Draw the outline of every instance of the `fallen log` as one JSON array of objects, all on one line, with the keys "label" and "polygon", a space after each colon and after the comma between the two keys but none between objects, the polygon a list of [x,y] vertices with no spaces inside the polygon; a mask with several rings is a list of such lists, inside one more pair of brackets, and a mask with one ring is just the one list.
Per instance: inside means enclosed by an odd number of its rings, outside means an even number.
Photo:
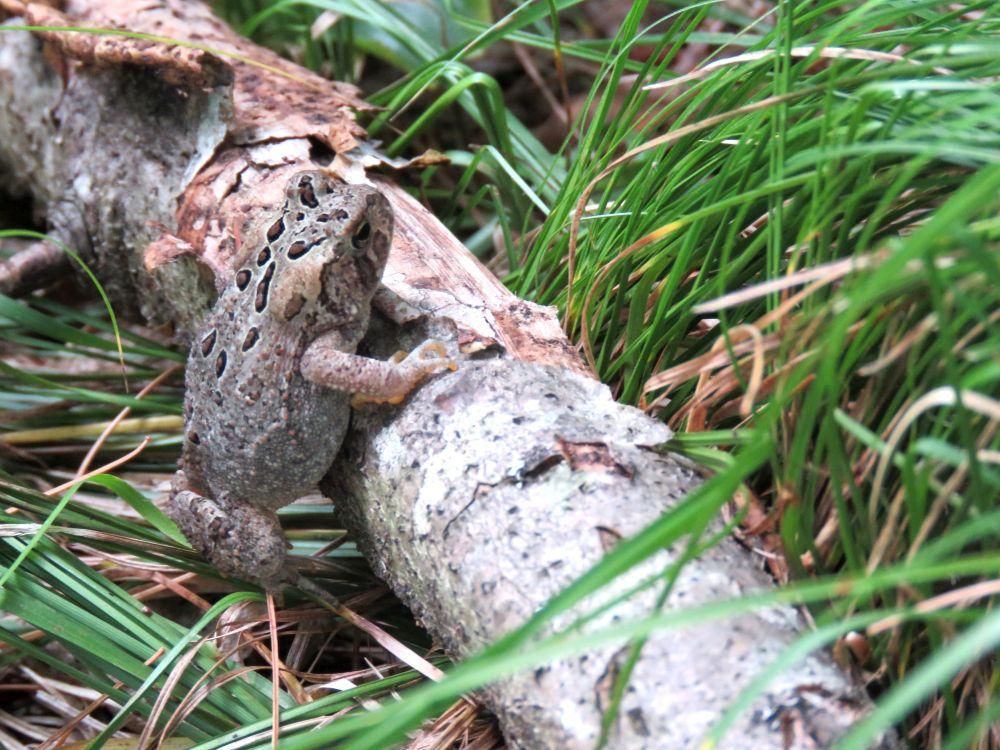
[{"label": "fallen log", "polygon": [[[618,542],[649,525],[701,482],[695,467],[652,449],[670,438],[669,429],[635,409],[617,404],[588,371],[562,333],[553,311],[514,297],[428,212],[391,181],[365,174],[372,155],[354,113],[368,108],[353,88],[328,81],[242,39],[195,0],[72,0],[63,8],[0,0],[0,8],[14,24],[118,28],[113,19],[128,18],[129,29],[156,37],[143,39],[50,31],[0,31],[0,171],[9,187],[29,194],[55,240],[75,250],[99,276],[120,308],[154,322],[173,321],[180,339],[190,334],[233,269],[252,217],[279,204],[287,176],[306,168],[325,167],[349,182],[375,179],[395,207],[397,231],[368,348],[383,355],[427,334],[453,339],[464,358],[458,372],[434,379],[400,408],[376,407],[358,412],[342,456],[322,486],[336,501],[372,565],[454,658],[464,658],[520,624]],[[774,608],[685,630],[657,632],[645,645],[608,741],[613,748],[692,747],[744,686],[804,631],[804,621],[792,608]],[[592,748],[626,650],[604,648],[499,682],[483,692],[512,746],[527,748]],[[734,728],[725,748],[827,747],[871,707],[863,692],[821,652],[775,681]],[[772,584],[758,560],[730,538],[684,567],[666,607],[686,606],[764,589]],[[655,590],[629,595],[590,627],[653,612]],[[666,549],[615,582],[614,594],[665,568],[680,552]],[[186,39],[206,48],[177,47],[162,38]],[[880,747],[898,746],[887,736]]]}]

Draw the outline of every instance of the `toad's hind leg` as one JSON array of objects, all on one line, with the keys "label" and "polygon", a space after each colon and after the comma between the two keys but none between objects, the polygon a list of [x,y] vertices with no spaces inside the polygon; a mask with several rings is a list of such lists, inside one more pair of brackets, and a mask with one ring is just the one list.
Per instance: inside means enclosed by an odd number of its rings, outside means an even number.
[{"label": "toad's hind leg", "polygon": [[187,489],[182,479],[176,482],[165,511],[177,524],[187,538],[223,575],[256,583],[269,590],[277,590],[287,578],[287,562],[286,541],[276,514],[273,510],[259,508],[244,501],[230,499],[214,500]]}]

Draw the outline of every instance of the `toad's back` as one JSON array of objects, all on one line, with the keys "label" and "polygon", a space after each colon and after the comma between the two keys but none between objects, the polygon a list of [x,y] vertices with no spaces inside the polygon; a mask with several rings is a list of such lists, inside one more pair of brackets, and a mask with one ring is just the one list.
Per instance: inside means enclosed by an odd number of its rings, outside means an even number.
[{"label": "toad's back", "polygon": [[250,236],[252,249],[219,299],[191,350],[186,377],[184,470],[190,483],[218,497],[229,496],[263,507],[279,508],[313,488],[334,460],[348,425],[350,395],[344,392],[314,384],[300,375],[299,367],[304,349],[320,335],[337,332],[345,351],[353,351],[367,328],[371,297],[378,282],[391,236],[391,213],[383,196],[368,187],[338,185],[320,172],[306,172],[291,181],[283,212],[266,220]]}]

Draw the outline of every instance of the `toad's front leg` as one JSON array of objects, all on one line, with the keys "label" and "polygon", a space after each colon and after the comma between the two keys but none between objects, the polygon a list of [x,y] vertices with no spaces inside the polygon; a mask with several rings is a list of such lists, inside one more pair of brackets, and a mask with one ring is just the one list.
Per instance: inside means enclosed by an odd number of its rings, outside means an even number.
[{"label": "toad's front leg", "polygon": [[257,507],[246,502],[229,498],[213,499],[203,496],[189,486],[183,471],[179,471],[176,476],[170,497],[165,509],[194,547],[202,553],[223,575],[256,583],[268,590],[278,590],[288,579],[286,540],[276,514],[273,510]]},{"label": "toad's front leg", "polygon": [[431,340],[424,342],[408,355],[387,361],[372,359],[341,350],[342,339],[335,332],[320,337],[305,350],[300,363],[300,371],[303,377],[317,384],[355,394],[353,405],[365,403],[399,403],[428,376],[444,370],[456,370],[456,365],[448,356],[443,343]]}]

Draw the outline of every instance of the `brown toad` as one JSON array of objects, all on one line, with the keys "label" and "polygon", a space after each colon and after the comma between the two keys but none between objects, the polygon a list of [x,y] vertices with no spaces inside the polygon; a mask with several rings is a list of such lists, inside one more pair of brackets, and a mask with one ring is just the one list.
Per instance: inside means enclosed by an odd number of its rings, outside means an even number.
[{"label": "brown toad", "polygon": [[286,563],[286,543],[275,511],[313,489],[334,461],[348,426],[351,394],[363,400],[398,402],[427,375],[453,366],[440,343],[428,340],[402,361],[377,361],[353,353],[367,328],[372,297],[379,283],[390,248],[394,218],[387,200],[375,188],[341,185],[320,171],[297,173],[288,183],[283,211],[261,224],[259,235],[228,287],[223,291],[191,349],[186,373],[185,434],[182,468],[177,474],[166,510],[188,538],[223,574],[255,582],[271,590],[299,579]]}]

